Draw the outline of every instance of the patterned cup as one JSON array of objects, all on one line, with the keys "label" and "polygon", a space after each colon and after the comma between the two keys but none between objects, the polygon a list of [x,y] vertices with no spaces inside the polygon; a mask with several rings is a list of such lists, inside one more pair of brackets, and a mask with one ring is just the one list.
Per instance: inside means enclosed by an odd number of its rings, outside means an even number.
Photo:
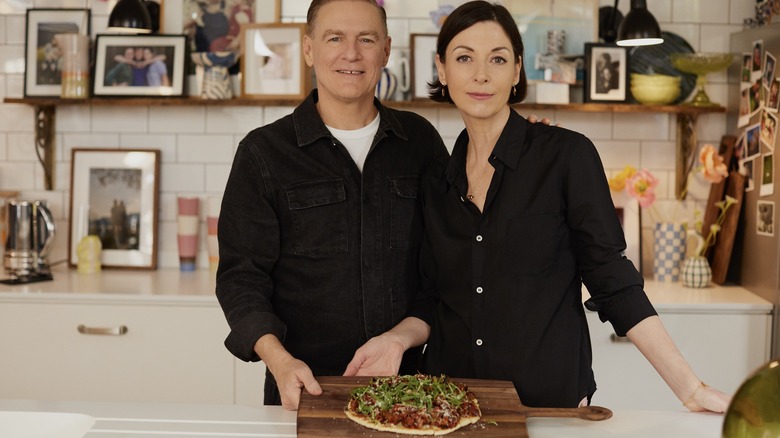
[{"label": "patterned cup", "polygon": [[665,282],[677,282],[680,280],[681,268],[681,264],[684,258],[687,235],[686,229],[682,224],[665,222],[655,223],[654,236],[654,277],[656,281]]}]

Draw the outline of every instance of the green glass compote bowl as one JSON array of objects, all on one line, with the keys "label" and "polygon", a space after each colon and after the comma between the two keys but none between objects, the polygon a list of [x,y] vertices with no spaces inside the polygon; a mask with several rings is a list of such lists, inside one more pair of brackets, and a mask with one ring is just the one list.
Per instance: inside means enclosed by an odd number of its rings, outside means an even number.
[{"label": "green glass compote bowl", "polygon": [[683,104],[694,106],[718,106],[718,104],[711,102],[705,91],[706,78],[707,74],[719,71],[725,69],[731,64],[733,57],[733,53],[671,53],[670,59],[674,67],[678,70],[684,73],[688,73],[697,75],[697,93],[691,101]]}]

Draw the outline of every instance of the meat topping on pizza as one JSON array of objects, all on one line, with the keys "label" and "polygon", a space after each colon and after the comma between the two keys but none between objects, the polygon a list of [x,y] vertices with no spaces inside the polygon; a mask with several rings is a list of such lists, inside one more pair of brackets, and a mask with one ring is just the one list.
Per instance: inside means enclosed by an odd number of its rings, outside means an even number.
[{"label": "meat topping on pizza", "polygon": [[464,384],[455,382],[443,375],[438,377],[418,374],[413,375],[382,377],[374,377],[368,386],[351,389],[351,398],[346,408],[347,412],[362,419],[367,423],[392,426],[416,430],[423,430],[427,429],[442,430],[457,428],[477,421],[482,416],[475,396]]}]

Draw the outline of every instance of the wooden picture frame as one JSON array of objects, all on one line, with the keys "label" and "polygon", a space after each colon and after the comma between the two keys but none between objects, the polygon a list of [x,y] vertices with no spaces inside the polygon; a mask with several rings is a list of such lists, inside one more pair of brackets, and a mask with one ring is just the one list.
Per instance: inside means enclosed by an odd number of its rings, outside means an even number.
[{"label": "wooden picture frame", "polygon": [[305,24],[297,23],[252,23],[241,26],[241,67],[242,79],[241,84],[243,97],[265,100],[285,99],[300,100],[307,96],[310,86],[310,73],[303,56],[303,40],[306,30]]},{"label": "wooden picture frame", "polygon": [[412,100],[429,100],[429,94],[428,83],[435,82],[438,78],[438,72],[435,65],[436,51],[436,45],[438,34],[428,33],[412,33],[410,36],[410,43],[411,59],[410,63],[411,77],[411,82],[410,87]]},{"label": "wooden picture frame", "polygon": [[628,48],[618,46],[614,44],[585,43],[585,81],[584,98],[585,102],[603,102],[610,103],[627,102],[629,95],[628,90],[629,86],[628,73]]},{"label": "wooden picture frame", "polygon": [[66,9],[27,9],[26,16],[25,60],[24,97],[59,97],[61,93],[61,83],[62,51],[54,39],[55,35],[63,33],[75,33],[90,36],[91,14],[89,9]]},{"label": "wooden picture frame", "polygon": [[101,263],[104,268],[157,269],[158,214],[158,197],[160,174],[160,151],[155,149],[95,149],[73,148],[71,159],[70,220],[68,239],[68,258],[70,266],[75,266],[78,260],[77,245],[86,235],[98,235],[102,244]]},{"label": "wooden picture frame", "polygon": [[101,34],[96,37],[94,78],[93,83],[93,95],[98,96],[127,97],[167,97],[184,96],[184,73],[186,54],[186,35],[143,35]]}]

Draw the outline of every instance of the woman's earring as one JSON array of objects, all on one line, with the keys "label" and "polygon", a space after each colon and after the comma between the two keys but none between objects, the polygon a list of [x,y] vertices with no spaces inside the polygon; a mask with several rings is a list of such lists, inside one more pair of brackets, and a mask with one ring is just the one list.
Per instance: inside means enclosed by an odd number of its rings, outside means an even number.
[{"label": "woman's earring", "polygon": [[517,86],[513,85],[513,96],[516,96],[516,87]]},{"label": "woman's earring", "polygon": [[446,90],[445,92],[446,88],[445,89],[446,85],[442,84],[442,86],[441,93],[442,97],[446,97]]}]

